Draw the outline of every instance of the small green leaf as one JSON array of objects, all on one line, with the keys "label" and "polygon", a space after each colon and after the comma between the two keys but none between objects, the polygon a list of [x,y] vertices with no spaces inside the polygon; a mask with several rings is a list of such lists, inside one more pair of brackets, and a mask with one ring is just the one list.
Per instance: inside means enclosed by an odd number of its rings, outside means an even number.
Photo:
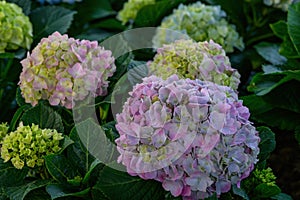
[{"label": "small green leaf", "polygon": [[275,23],[269,25],[276,36],[282,39],[284,39],[285,36],[288,36],[288,32],[287,23],[285,21],[281,20]]},{"label": "small green leaf", "polygon": [[264,42],[262,42],[258,44],[254,46],[254,47],[259,54],[260,55],[266,60],[272,64],[275,65],[283,65],[287,62],[287,58],[279,54],[279,45],[272,43]]},{"label": "small green leaf", "polygon": [[51,34],[56,31],[60,32],[62,34],[66,33],[71,24],[73,20],[73,17],[76,12],[70,10],[62,7],[56,6],[43,6],[45,7],[40,7],[32,11],[30,15],[30,18],[33,25],[33,33],[35,41],[35,44],[39,42],[41,38],[49,36]]},{"label": "small green leaf", "polygon": [[296,3],[291,5],[288,10],[288,18],[287,20],[288,32],[292,41],[294,46],[298,53],[299,56],[300,54],[300,3]]},{"label": "small green leaf", "polygon": [[43,104],[44,103],[39,103],[38,105],[25,111],[25,112],[19,121],[23,121],[24,125],[30,125],[33,123],[44,129],[47,128],[52,129],[56,129],[58,132],[63,133],[64,131],[64,127],[60,115],[56,112],[50,107]]},{"label": "small green leaf", "polygon": [[4,160],[0,158],[0,186],[13,186],[21,184],[28,172],[28,168],[24,168],[20,170],[21,169],[17,169],[9,162],[5,163],[3,162]]},{"label": "small green leaf", "polygon": [[103,193],[104,196],[111,200],[116,199],[134,199],[155,200],[160,200],[164,198],[165,192],[162,187],[161,183],[151,180],[144,180],[138,177],[134,177],[124,172],[119,171],[108,167],[104,167],[102,171],[100,172],[97,183],[94,187],[94,189],[99,190]]},{"label": "small green leaf", "polygon": [[159,25],[164,16],[165,16],[171,13],[173,9],[177,7],[180,3],[183,3],[187,1],[185,0],[169,0],[167,1],[159,1],[154,4],[149,5],[145,6],[139,10],[135,19],[135,25],[138,27],[146,27],[155,26]]},{"label": "small green leaf", "polygon": [[67,136],[64,136],[64,139],[63,144],[61,148],[60,152],[62,152],[69,146],[75,142]]},{"label": "small green leaf", "polygon": [[52,200],[55,199],[65,197],[88,197],[88,194],[90,190],[90,188],[88,188],[78,192],[71,191],[69,188],[64,185],[60,184],[51,184],[46,187],[46,191],[50,194]]},{"label": "small green leaf", "polygon": [[293,200],[293,198],[289,195],[284,193],[280,193],[276,195],[271,197],[271,199],[280,200]]},{"label": "small green leaf", "polygon": [[49,184],[52,180],[37,180],[30,182],[20,186],[14,187],[10,187],[6,189],[7,195],[11,198],[9,199],[18,200],[23,200],[28,193],[34,190],[45,186]]},{"label": "small green leaf", "polygon": [[257,129],[259,133],[259,136],[261,140],[259,144],[260,152],[258,156],[260,162],[261,162],[268,159],[271,153],[275,148],[276,147],[275,134],[267,127],[258,127]]},{"label": "small green leaf", "polygon": [[246,191],[241,188],[239,188],[235,185],[233,185],[232,188],[233,193],[241,197],[246,200],[249,200],[249,196],[247,195]]},{"label": "small green leaf", "polygon": [[79,175],[79,174],[76,169],[72,167],[67,158],[63,155],[48,155],[44,157],[46,166],[51,176],[56,180],[61,183],[66,183],[68,179],[73,179],[74,177]]},{"label": "small green leaf", "polygon": [[263,183],[259,184],[259,185],[255,187],[254,192],[256,196],[256,197],[265,198],[269,198],[276,195],[280,193],[281,191],[279,187],[275,185],[267,185],[266,183]]}]

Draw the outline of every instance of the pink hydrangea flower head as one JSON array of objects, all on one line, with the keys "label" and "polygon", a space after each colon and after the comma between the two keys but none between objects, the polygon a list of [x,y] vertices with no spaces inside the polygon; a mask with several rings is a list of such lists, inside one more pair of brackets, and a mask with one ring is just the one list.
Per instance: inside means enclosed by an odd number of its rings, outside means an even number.
[{"label": "pink hydrangea flower head", "polygon": [[55,106],[60,105],[70,109],[74,106],[76,101],[82,100],[89,95],[95,96],[102,96],[106,95],[109,82],[108,78],[112,76],[116,69],[114,62],[114,58],[111,51],[106,50],[95,41],[81,40],[76,40],[65,35],[55,32],[47,38],[43,38],[39,44],[32,50],[31,54],[28,53],[27,58],[21,61],[23,68],[19,83],[23,97],[27,103],[31,103],[33,106],[37,104],[40,99],[45,99],[49,100],[50,104]]},{"label": "pink hydrangea flower head", "polygon": [[123,107],[123,111],[117,115],[117,122],[116,127],[121,136],[116,140],[117,148],[120,154],[118,161],[125,165],[128,173],[134,176],[137,175],[144,179],[153,179],[161,182],[164,189],[171,192],[172,196],[181,196],[185,199],[199,199],[209,197],[215,193],[219,195],[229,191],[232,185],[239,185],[242,179],[248,177],[257,161],[259,139],[258,133],[249,120],[249,110],[243,105],[232,88],[206,81],[186,79],[179,79],[176,74],[165,80],[155,76],[144,78],[142,83],[136,85]]},{"label": "pink hydrangea flower head", "polygon": [[236,91],[240,82],[240,75],[236,69],[232,68],[229,59],[226,55],[226,53],[222,47],[218,44],[211,40],[208,43],[207,41],[201,42],[195,42],[192,40],[178,40],[174,42],[169,44],[163,45],[163,47],[157,49],[157,52],[153,60],[147,63],[150,73],[150,74],[162,77],[164,79],[165,79],[174,74],[176,74],[181,78],[199,79],[205,81],[210,81],[214,83],[231,87]]}]

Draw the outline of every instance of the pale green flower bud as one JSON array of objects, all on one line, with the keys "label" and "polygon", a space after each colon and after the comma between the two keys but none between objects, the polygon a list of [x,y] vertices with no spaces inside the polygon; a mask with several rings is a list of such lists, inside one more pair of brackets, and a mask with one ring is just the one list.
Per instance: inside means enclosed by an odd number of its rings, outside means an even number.
[{"label": "pale green flower bud", "polygon": [[20,7],[13,3],[8,3],[4,1],[0,1],[0,54],[8,50],[15,50],[21,47],[27,49],[29,49],[32,42],[32,25],[28,18],[22,11]]},{"label": "pale green flower bud", "polygon": [[1,158],[6,162],[11,161],[15,168],[22,169],[26,165],[31,168],[38,167],[42,167],[44,163],[43,157],[49,154],[56,153],[62,149],[59,147],[59,143],[63,138],[62,133],[58,133],[55,129],[41,129],[36,125],[32,124],[32,126],[24,126],[22,121],[16,131],[10,133],[5,136],[2,142],[1,154]]},{"label": "pale green flower bud", "polygon": [[129,1],[125,3],[122,10],[118,12],[117,19],[119,19],[124,24],[126,24],[128,21],[133,20],[135,19],[137,14],[140,9],[148,5],[156,3],[155,2],[155,0],[129,0]]}]

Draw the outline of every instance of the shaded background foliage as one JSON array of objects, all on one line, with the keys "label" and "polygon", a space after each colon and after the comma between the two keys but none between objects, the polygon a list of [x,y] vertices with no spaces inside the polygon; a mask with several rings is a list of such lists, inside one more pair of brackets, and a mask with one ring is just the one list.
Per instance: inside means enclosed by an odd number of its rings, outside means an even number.
[{"label": "shaded background foliage", "polygon": [[[251,119],[256,126],[267,126],[263,140],[258,168],[272,167],[282,192],[290,194],[295,199],[300,198],[299,189],[300,150],[299,146],[300,138],[300,28],[300,3],[291,6],[287,13],[275,8],[264,6],[261,0],[248,1],[244,0],[205,0],[204,2],[211,5],[219,5],[227,14],[228,21],[236,25],[238,31],[244,39],[246,49],[228,54],[233,67],[237,69],[241,75],[241,83],[239,89],[239,95],[251,112]],[[48,155],[45,159],[49,177],[45,179],[27,179],[28,168],[17,170],[13,168],[11,164],[0,161],[0,199],[54,199],[59,198],[74,199],[175,199],[170,194],[165,192],[157,182],[143,180],[112,169],[104,165],[91,156],[79,139],[70,110],[60,107],[50,107],[48,102],[41,101],[38,106],[33,108],[24,102],[17,85],[22,68],[20,62],[25,56],[27,50],[19,49],[18,51],[8,52],[0,54],[0,121],[10,123],[10,130],[15,130],[18,122],[22,121],[26,124],[36,123],[43,128],[54,128],[68,135],[64,140],[62,153],[58,155]],[[153,5],[146,6],[139,11],[134,23],[124,25],[116,19],[116,15],[123,5],[124,0],[84,0],[80,3],[51,5],[45,4],[41,6],[38,2],[27,0],[8,0],[23,8],[23,12],[30,17],[33,27],[34,40],[31,49],[43,38],[56,31],[80,39],[96,40],[100,42],[107,38],[130,28],[134,28],[160,25],[162,19],[181,3],[186,4],[196,2],[195,0],[164,0],[158,1]],[[153,58],[154,53],[151,49],[135,51],[131,54],[118,58],[116,62],[118,70],[111,79],[110,92],[114,89],[115,84],[124,73],[130,69]],[[106,136],[113,141],[118,135],[114,127],[113,117],[109,115],[104,119],[99,112],[101,127],[90,121],[83,122],[81,126],[87,129],[92,139],[96,132],[105,132]],[[108,105],[112,100],[108,97],[97,98],[97,107],[104,112],[110,112]],[[237,189],[221,197],[228,200],[233,196],[237,199],[248,199],[243,193]],[[279,192],[277,188],[271,188],[275,195],[269,195],[274,199],[287,199],[291,197]],[[137,71],[138,78],[146,76],[145,70]],[[133,76],[129,81],[136,83]]]}]

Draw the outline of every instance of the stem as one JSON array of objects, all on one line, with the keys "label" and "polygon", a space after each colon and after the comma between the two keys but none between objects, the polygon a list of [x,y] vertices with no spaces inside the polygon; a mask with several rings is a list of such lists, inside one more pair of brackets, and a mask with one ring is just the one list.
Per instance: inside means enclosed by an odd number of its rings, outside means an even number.
[{"label": "stem", "polygon": [[272,37],[275,35],[272,33],[266,33],[268,34],[261,35],[250,39],[246,42],[246,46],[248,46],[260,40]]}]

